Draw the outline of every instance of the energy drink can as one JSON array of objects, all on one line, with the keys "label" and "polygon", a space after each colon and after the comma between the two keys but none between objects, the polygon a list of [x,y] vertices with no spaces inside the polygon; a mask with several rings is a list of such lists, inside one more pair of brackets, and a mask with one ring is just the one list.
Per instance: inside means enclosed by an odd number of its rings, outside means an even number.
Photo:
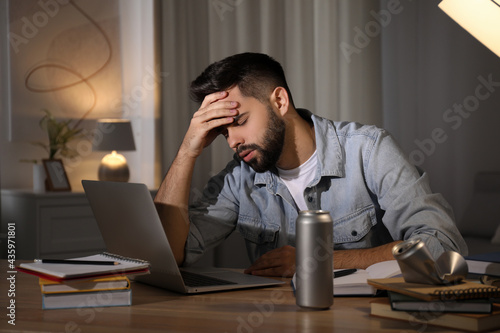
[{"label": "energy drink can", "polygon": [[296,223],[296,278],[295,282],[296,296],[296,302],[298,306],[313,309],[328,309],[333,303],[333,279],[332,275],[333,267],[333,222],[328,211],[316,210],[300,211]]}]

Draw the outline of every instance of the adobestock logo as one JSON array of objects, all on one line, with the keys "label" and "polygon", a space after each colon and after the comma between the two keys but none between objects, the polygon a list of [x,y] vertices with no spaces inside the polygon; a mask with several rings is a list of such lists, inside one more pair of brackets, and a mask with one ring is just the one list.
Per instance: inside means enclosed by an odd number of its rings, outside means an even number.
[{"label": "adobestock logo", "polygon": [[11,47],[17,55],[20,50],[20,46],[23,44],[27,44],[32,39],[37,36],[41,28],[45,27],[48,23],[50,18],[54,17],[59,13],[60,7],[68,4],[71,0],[39,0],[37,3],[40,8],[40,10],[34,13],[31,18],[25,16],[21,18],[22,26],[19,34],[10,31],[8,35]]},{"label": "adobestock logo", "polygon": [[148,65],[145,68],[143,72],[145,73],[140,83],[133,86],[128,93],[124,93],[122,97],[113,101],[112,103],[113,109],[117,110],[122,109],[125,117],[132,115],[141,102],[142,102],[151,94],[153,94],[158,85],[171,74],[161,71],[160,64],[156,64],[154,69]]},{"label": "adobestock logo", "polygon": [[254,301],[253,304],[255,306],[255,310],[251,312],[246,316],[238,316],[237,318],[238,326],[236,330],[237,333],[251,333],[258,332],[260,327],[265,323],[265,319],[270,317],[274,313],[276,304],[277,305],[283,304],[285,301],[285,296],[283,292],[279,290],[273,290],[270,295],[270,299],[262,301],[263,302]]},{"label": "adobestock logo", "polygon": [[340,43],[339,47],[347,62],[350,63],[354,54],[360,54],[363,49],[369,46],[372,39],[379,36],[381,33],[383,28],[387,27],[391,22],[394,15],[400,14],[404,9],[399,0],[389,0],[387,4],[387,9],[382,9],[378,12],[371,10],[370,15],[375,19],[366,23],[363,30],[357,26],[353,29],[355,33],[352,44],[345,42]]},{"label": "adobestock logo", "polygon": [[[491,73],[486,78],[481,75],[477,77],[479,84],[474,88],[474,93],[465,97],[461,103],[454,103],[453,106],[447,109],[443,113],[442,118],[445,123],[450,125],[452,130],[458,130],[463,123],[464,119],[468,119],[472,114],[479,109],[481,101],[487,101],[500,85],[500,81],[494,81]],[[438,144],[441,144],[447,141],[448,137],[446,130],[440,127],[436,127],[431,132],[430,136],[421,140],[417,139],[414,142],[417,148],[410,153],[409,158],[412,163],[417,166],[421,166],[425,161],[425,159],[435,153]]]},{"label": "adobestock logo", "polygon": [[224,20],[224,16],[226,12],[233,12],[235,8],[241,4],[241,3],[246,0],[211,0],[211,5],[217,14],[221,22],[222,21]]}]

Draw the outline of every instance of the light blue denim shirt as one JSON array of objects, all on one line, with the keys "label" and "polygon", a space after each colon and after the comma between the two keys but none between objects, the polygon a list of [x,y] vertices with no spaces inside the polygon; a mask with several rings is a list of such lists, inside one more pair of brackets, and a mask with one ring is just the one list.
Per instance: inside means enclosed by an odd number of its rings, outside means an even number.
[{"label": "light blue denim shirt", "polygon": [[[392,138],[385,130],[352,122],[335,122],[313,115],[309,111],[300,109],[301,116],[314,124],[318,164],[315,178],[304,191],[304,198],[310,210],[320,209],[329,211],[334,222],[333,236],[335,249],[371,248],[397,240],[405,240],[417,237],[424,241],[432,254],[436,257],[447,249],[467,254],[467,246],[455,225],[452,209],[440,194],[433,194],[430,188],[427,173],[422,174],[411,164]],[[245,163],[234,159],[218,174],[209,181],[200,200],[190,206],[189,213],[191,225],[186,247],[185,265],[193,264],[206,250],[220,244],[234,229],[238,230],[245,239],[249,257],[252,262],[269,250],[286,245],[295,246],[295,224],[298,214],[298,209],[286,186],[274,170],[257,173]]]}]

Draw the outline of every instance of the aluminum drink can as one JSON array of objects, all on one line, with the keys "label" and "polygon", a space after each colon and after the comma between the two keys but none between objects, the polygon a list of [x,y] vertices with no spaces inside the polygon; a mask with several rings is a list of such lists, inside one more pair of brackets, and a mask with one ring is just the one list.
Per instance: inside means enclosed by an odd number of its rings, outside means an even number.
[{"label": "aluminum drink can", "polygon": [[403,276],[406,282],[417,283],[440,284],[441,282],[436,271],[434,259],[422,240],[418,239],[409,239],[394,246],[392,252],[399,265]]},{"label": "aluminum drink can", "polygon": [[295,278],[296,302],[297,306],[313,309],[328,309],[333,303],[333,279],[332,275],[333,263],[333,222],[328,211],[318,210],[309,210],[305,211],[300,211],[296,223],[296,274]]}]

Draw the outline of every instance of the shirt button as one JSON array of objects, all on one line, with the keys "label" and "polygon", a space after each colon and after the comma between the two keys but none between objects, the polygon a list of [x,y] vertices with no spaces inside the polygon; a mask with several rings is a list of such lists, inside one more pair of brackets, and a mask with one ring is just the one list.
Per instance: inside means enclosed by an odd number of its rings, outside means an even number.
[{"label": "shirt button", "polygon": [[351,235],[355,237],[356,235],[357,237],[357,231],[353,230],[351,233]]}]

